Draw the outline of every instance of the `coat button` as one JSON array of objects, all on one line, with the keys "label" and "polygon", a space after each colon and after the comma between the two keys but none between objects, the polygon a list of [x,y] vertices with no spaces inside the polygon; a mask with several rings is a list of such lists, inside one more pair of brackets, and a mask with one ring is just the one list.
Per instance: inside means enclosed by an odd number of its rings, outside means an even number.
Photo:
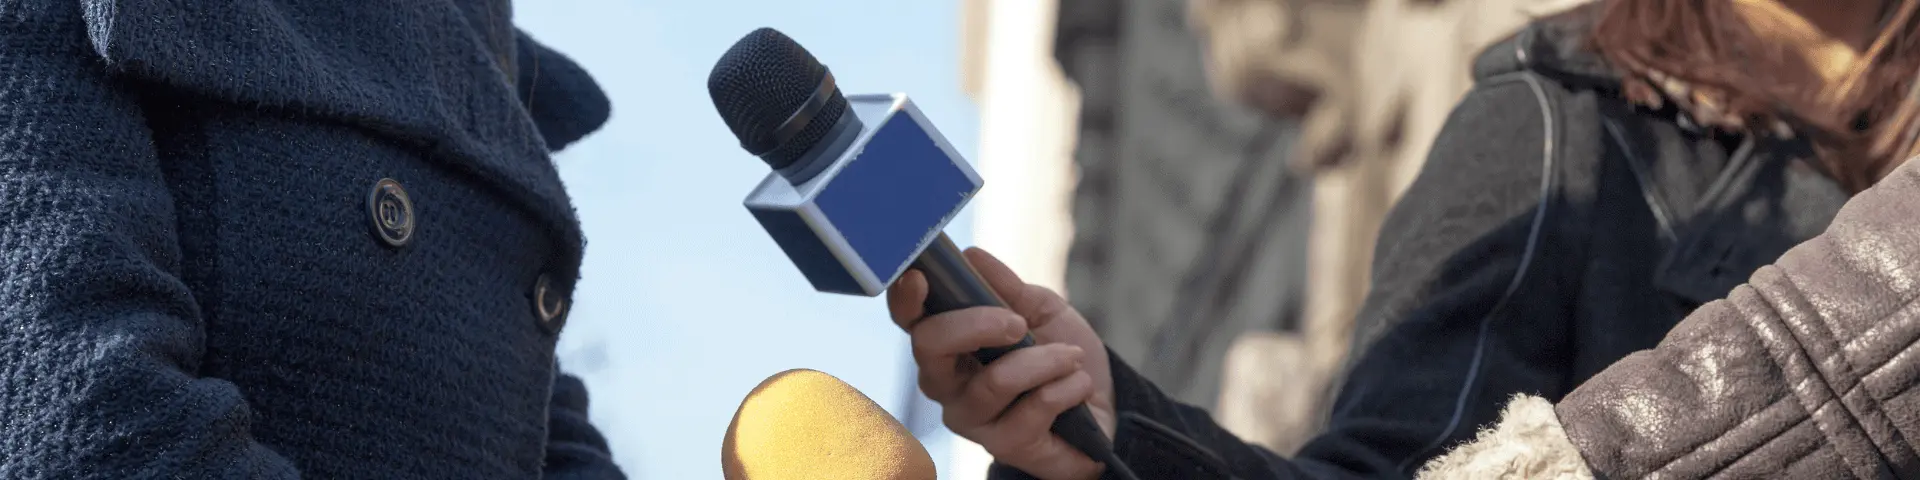
[{"label": "coat button", "polygon": [[534,304],[535,316],[543,328],[552,333],[558,333],[565,324],[568,305],[565,296],[552,289],[549,275],[542,274],[537,279],[531,296]]},{"label": "coat button", "polygon": [[389,178],[383,178],[374,185],[368,199],[368,206],[376,235],[387,244],[394,247],[403,246],[409,242],[415,230],[415,218],[412,204],[406,190],[396,181]]}]

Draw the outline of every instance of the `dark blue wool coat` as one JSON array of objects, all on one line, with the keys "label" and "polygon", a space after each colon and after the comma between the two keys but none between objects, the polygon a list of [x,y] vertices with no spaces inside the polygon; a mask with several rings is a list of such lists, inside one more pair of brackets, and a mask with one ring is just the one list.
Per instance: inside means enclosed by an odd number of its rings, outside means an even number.
[{"label": "dark blue wool coat", "polygon": [[552,353],[578,273],[584,241],[549,154],[601,126],[609,112],[604,95],[580,68],[515,31],[507,0],[276,1],[272,0],[0,0],[0,478],[619,478],[603,439],[586,421],[586,395],[579,380],[559,373]]}]

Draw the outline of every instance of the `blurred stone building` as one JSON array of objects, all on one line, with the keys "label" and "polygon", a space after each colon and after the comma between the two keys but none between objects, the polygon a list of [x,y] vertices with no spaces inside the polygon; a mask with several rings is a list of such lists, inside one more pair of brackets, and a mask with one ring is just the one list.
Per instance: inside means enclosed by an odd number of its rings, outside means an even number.
[{"label": "blurred stone building", "polygon": [[[978,154],[973,160],[987,184],[972,202],[975,244],[991,251],[1026,280],[1065,293],[1066,252],[1073,237],[1072,195],[1075,172],[1072,162],[1078,121],[1079,93],[1064,76],[1051,55],[1057,7],[1054,0],[961,0],[961,59],[962,87],[975,103],[980,121]],[[958,479],[984,479],[990,458],[980,447],[963,440],[955,440],[945,476]]]},{"label": "blurred stone building", "polygon": [[1287,332],[1298,325],[1303,306],[1310,183],[1286,167],[1298,122],[1267,116],[1214,95],[1208,81],[1201,46],[1188,25],[1186,0],[1061,0],[1053,46],[1054,58],[1081,92],[1073,164],[1079,174],[1073,192],[1073,239],[1067,252],[1065,286],[1072,303],[1092,321],[1109,347],[1171,395],[1204,407],[1217,404],[1226,349],[1245,332]]},{"label": "blurred stone building", "polygon": [[[1060,291],[1096,325],[1113,350],[1176,396],[1201,406],[1217,403],[1226,349],[1246,331],[1283,331],[1297,324],[1302,307],[1309,182],[1288,171],[1286,160],[1298,122],[1270,119],[1250,108],[1219,99],[1209,88],[1199,45],[1185,20],[1185,0],[968,0],[963,3],[963,85],[979,107],[981,144],[976,162],[988,184],[975,202],[975,242],[1000,256],[1028,280]],[[952,462],[954,478],[979,478],[968,465],[985,465],[977,446],[960,445]]]},{"label": "blurred stone building", "polygon": [[[1420,167],[1430,141],[1454,103],[1468,88],[1471,56],[1536,16],[1577,2],[1566,0],[964,0],[963,82],[981,110],[979,163],[989,185],[976,202],[976,242],[1002,256],[1029,280],[1059,289],[1093,321],[1111,347],[1170,393],[1188,402],[1212,408],[1217,420],[1249,440],[1289,453],[1317,429],[1348,352],[1379,221]],[[955,478],[979,477],[956,469]]]}]

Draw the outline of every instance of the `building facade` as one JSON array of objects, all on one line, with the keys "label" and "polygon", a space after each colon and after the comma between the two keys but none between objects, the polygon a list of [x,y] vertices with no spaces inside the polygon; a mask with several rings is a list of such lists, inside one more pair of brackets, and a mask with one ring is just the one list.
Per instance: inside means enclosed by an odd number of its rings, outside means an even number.
[{"label": "building facade", "polygon": [[[1211,94],[1199,43],[1187,24],[1185,0],[970,0],[964,3],[963,83],[981,111],[979,166],[989,185],[976,201],[975,242],[1002,257],[1028,280],[1060,291],[1091,320],[1113,350],[1178,398],[1204,407],[1217,404],[1226,349],[1245,331],[1281,332],[1298,326],[1302,306],[1309,183],[1285,168],[1298,122],[1275,120]],[[972,478],[966,467],[955,467],[955,478]],[[979,455],[963,445],[956,456]]]},{"label": "building facade", "polygon": [[[1057,7],[1053,0],[962,0],[962,85],[975,104],[980,120],[978,152],[974,162],[987,184],[973,201],[975,244],[994,253],[1027,281],[1068,294],[1065,284],[1068,246],[1073,236],[1072,195],[1075,171],[1072,164],[1079,94],[1061,73],[1051,54]],[[979,446],[958,438],[951,445],[946,474],[951,478],[984,478],[990,458]]]},{"label": "building facade", "polygon": [[1302,309],[1311,184],[1286,166],[1299,122],[1272,118],[1214,95],[1204,66],[1202,45],[1189,27],[1186,0],[1061,0],[1053,44],[1054,58],[1081,92],[1073,164],[1079,174],[1073,190],[1073,239],[1067,253],[1066,285],[1072,303],[1094,323],[1109,347],[1175,398],[1208,408],[1218,403],[1225,352],[1245,332],[1287,332],[1296,329]]}]

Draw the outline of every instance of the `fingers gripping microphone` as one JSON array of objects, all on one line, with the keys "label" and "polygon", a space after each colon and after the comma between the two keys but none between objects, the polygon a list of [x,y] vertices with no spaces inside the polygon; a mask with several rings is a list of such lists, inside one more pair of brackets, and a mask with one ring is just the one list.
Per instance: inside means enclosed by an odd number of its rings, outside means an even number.
[{"label": "fingers gripping microphone", "polygon": [[906,428],[865,395],[836,378],[819,371],[799,369],[782,372],[763,381],[742,401],[725,435],[722,448],[723,477],[727,480],[839,479],[844,480],[936,480],[937,472],[930,455]]},{"label": "fingers gripping microphone", "polygon": [[[774,169],[743,202],[818,292],[877,296],[910,267],[922,271],[930,289],[925,305],[926,315],[979,306],[1007,306],[978,275],[942,229],[983,185],[981,178],[904,94],[842,95],[831,72],[800,45],[776,30],[763,27],[748,34],[723,55],[710,74],[707,85],[716,109],[744,148]],[[1061,414],[1052,426],[1054,432],[1122,478],[1130,478],[1084,404]],[[1013,345],[974,352],[983,365],[1034,343],[1030,335]]]}]

